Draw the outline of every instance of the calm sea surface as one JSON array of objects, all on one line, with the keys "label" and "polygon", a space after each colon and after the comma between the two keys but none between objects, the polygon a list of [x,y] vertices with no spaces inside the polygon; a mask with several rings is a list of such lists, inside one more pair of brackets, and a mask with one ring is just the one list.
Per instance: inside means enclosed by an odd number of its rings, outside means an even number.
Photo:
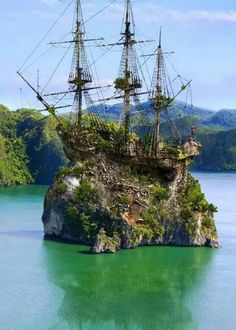
[{"label": "calm sea surface", "polygon": [[166,248],[154,247],[123,251],[115,255],[102,255],[94,256],[83,253],[88,249],[83,246],[67,245],[43,241],[41,218],[44,194],[47,188],[30,186],[5,189],[0,189],[0,329],[26,330],[63,329],[80,329],[103,330],[121,329],[130,330],[137,329],[189,330],[193,329],[236,330],[236,174],[213,174],[193,173],[200,181],[208,199],[215,203],[219,209],[216,219],[222,247],[217,250],[205,248]]}]

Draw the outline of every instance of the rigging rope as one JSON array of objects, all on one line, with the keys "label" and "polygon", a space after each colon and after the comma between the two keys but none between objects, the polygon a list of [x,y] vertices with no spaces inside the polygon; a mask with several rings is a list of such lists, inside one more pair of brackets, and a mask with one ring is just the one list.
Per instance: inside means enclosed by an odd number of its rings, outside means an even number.
[{"label": "rigging rope", "polygon": [[43,93],[52,79],[59,68],[64,59],[72,47],[72,42],[66,51],[57,65],[54,70],[52,74],[48,80],[46,84],[42,90],[42,94]]},{"label": "rigging rope", "polygon": [[29,55],[24,62],[20,68],[19,71],[23,70],[22,69],[35,52],[45,39],[52,30],[64,15],[74,1],[75,0],[73,0],[69,2],[69,3],[63,11],[55,21],[44,35],[37,44]]}]

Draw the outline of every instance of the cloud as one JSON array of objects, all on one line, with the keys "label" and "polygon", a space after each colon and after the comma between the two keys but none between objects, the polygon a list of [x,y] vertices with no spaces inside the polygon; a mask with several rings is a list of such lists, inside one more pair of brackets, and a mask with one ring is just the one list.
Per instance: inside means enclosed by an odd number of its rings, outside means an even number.
[{"label": "cloud", "polygon": [[[147,1],[134,5],[133,8],[134,13],[136,21],[140,20],[145,23],[152,23],[152,20],[155,19],[155,21],[166,22],[166,21],[174,23],[193,23],[204,22],[209,23],[232,22],[232,23],[236,22],[236,10],[185,10],[181,11],[167,8],[156,4],[152,2],[145,2]],[[123,14],[124,10],[123,5],[119,4],[113,4],[103,13],[102,18],[105,18],[109,20],[120,19]]]}]

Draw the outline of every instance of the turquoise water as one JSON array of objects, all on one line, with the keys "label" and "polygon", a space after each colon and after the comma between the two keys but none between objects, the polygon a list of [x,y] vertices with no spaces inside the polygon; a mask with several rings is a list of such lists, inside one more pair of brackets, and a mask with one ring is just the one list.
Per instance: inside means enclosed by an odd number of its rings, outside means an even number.
[{"label": "turquoise water", "polygon": [[189,329],[236,329],[236,194],[236,174],[212,174],[194,173],[199,178],[207,197],[219,207],[217,222],[222,248],[218,250],[203,248],[163,248],[155,247],[124,251],[114,255],[102,255],[94,256],[86,254],[87,248],[83,246],[69,245],[43,241],[41,218],[45,187],[20,187],[0,190],[0,329],[90,329],[94,330],[131,329]]}]

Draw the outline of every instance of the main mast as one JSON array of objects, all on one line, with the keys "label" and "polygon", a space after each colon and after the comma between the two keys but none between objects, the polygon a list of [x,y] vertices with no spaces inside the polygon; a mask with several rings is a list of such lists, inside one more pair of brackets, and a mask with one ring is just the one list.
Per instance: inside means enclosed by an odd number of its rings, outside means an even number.
[{"label": "main mast", "polygon": [[125,37],[125,41],[124,45],[125,51],[125,70],[124,74],[125,78],[125,85],[126,87],[124,91],[124,116],[125,116],[124,120],[125,138],[125,142],[129,141],[128,140],[128,138],[130,123],[130,108],[131,98],[130,79],[131,75],[129,69],[129,63],[130,47],[132,43],[132,38],[134,35],[134,33],[131,33],[130,8],[130,0],[126,0],[126,9],[125,28],[125,32],[123,33]]},{"label": "main mast", "polygon": [[124,31],[121,33],[123,41],[116,44],[123,45],[123,50],[122,57],[120,65],[119,75],[115,82],[115,88],[123,92],[124,105],[123,114],[124,119],[123,120],[125,146],[127,146],[128,140],[129,139],[130,123],[131,98],[135,98],[138,94],[137,90],[142,88],[141,80],[139,76],[138,69],[136,54],[134,49],[134,45],[138,42],[134,39],[135,35],[135,31],[133,17],[131,2],[130,0],[125,0],[125,8]]}]

